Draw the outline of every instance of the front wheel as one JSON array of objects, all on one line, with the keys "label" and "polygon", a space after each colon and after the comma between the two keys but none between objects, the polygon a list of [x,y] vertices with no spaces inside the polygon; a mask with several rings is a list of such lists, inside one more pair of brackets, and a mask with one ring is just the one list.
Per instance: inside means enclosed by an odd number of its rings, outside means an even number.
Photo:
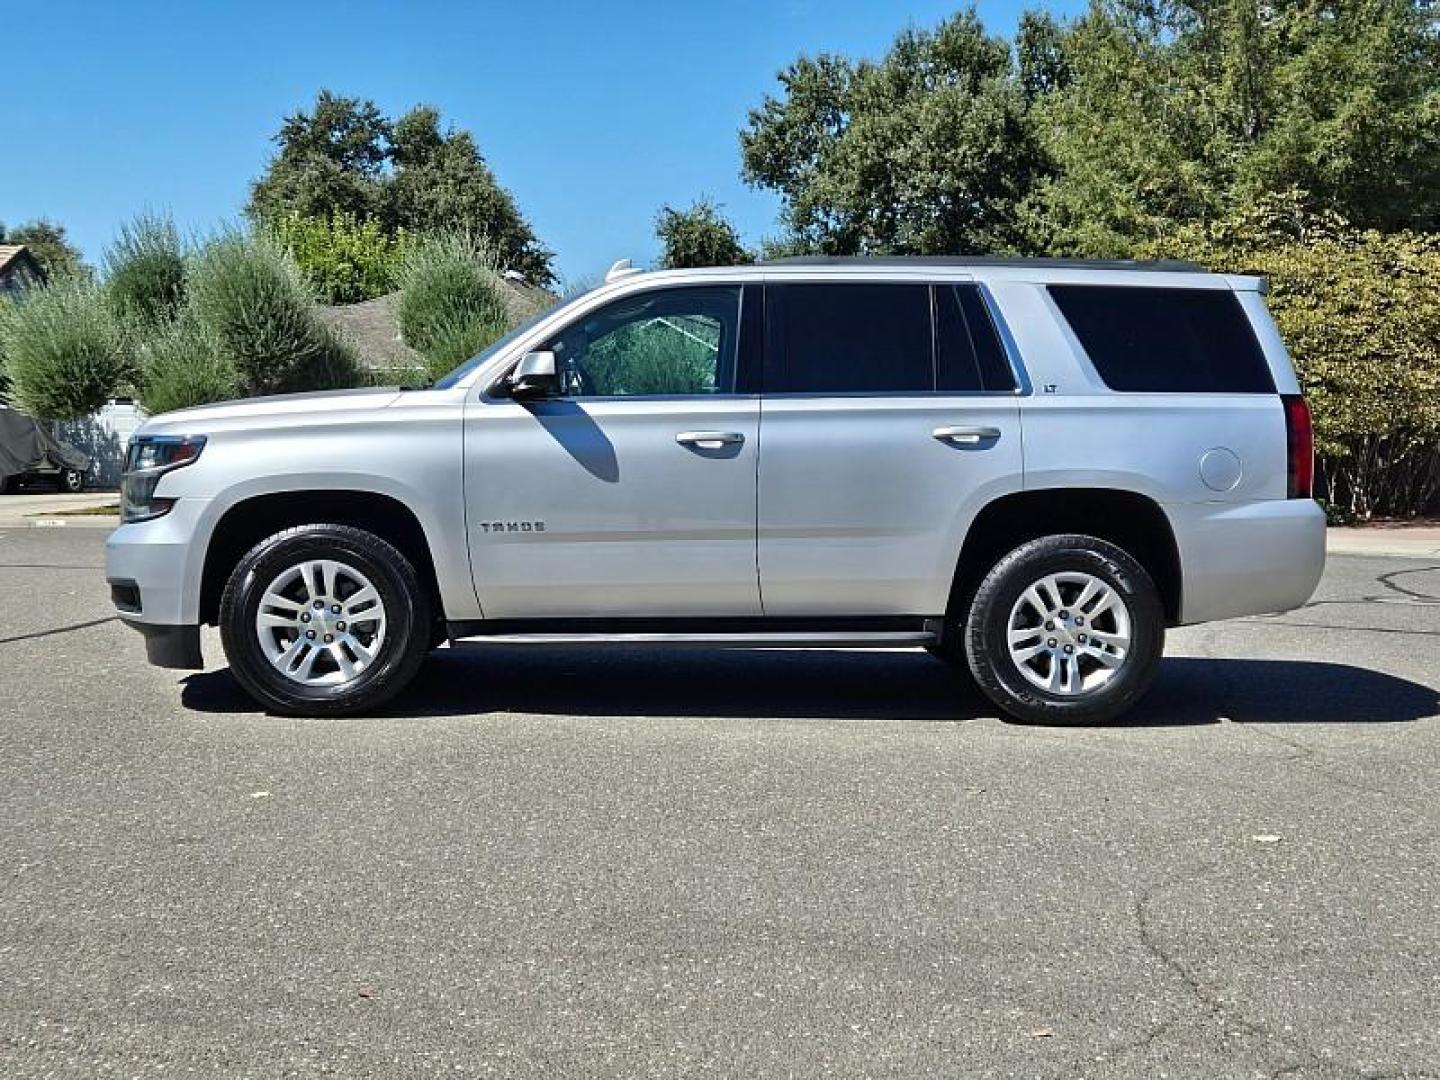
[{"label": "front wheel", "polygon": [[231,575],[222,597],[219,621],[224,650],[236,679],[260,703],[280,713],[313,716],[349,715],[378,708],[409,684],[429,648],[431,616],[430,600],[411,563],[396,548],[376,535],[350,526],[315,524],[288,529],[261,542],[242,559]]},{"label": "front wheel", "polygon": [[975,594],[964,631],[968,664],[983,692],[1006,713],[1025,722],[1069,724],[1099,723],[1128,710],[1149,688],[1157,674],[1164,643],[1164,615],[1157,588],[1142,566],[1123,550],[1103,540],[1083,535],[1056,535],[1030,541],[1008,554],[990,571]]}]

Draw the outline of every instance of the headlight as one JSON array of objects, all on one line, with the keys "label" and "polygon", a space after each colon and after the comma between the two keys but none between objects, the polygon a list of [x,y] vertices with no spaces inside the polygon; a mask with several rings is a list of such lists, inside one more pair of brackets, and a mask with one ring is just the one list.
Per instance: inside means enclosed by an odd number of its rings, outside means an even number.
[{"label": "headlight", "polygon": [[128,523],[149,520],[163,515],[172,507],[173,500],[154,498],[154,492],[161,476],[174,469],[193,463],[199,456],[206,442],[205,436],[181,436],[154,435],[133,437],[128,447],[121,489],[121,522]]}]

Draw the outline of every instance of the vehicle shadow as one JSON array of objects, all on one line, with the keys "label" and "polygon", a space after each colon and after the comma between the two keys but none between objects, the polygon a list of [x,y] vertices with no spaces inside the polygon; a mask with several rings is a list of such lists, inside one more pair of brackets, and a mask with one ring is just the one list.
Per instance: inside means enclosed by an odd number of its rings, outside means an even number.
[{"label": "vehicle shadow", "polygon": [[[468,643],[433,653],[410,688],[380,713],[390,717],[432,717],[503,713],[608,717],[827,718],[957,722],[996,714],[967,676],[919,652],[674,650],[629,648],[543,650]],[[1153,691],[1118,725],[1126,728],[1215,724],[1223,717],[1239,723],[1363,723],[1411,721],[1440,714],[1440,697],[1434,689],[1398,677],[1353,666],[1312,661],[1167,658]],[[181,702],[202,712],[251,713],[259,711],[226,669],[186,677]]]}]

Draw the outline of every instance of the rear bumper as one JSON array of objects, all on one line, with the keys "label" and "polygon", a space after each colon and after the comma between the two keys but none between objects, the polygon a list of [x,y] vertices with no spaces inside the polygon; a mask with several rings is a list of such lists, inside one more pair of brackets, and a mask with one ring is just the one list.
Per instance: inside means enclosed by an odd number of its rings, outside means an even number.
[{"label": "rear bumper", "polygon": [[198,670],[203,668],[199,626],[195,625],[166,625],[136,622],[125,618],[125,623],[140,632],[144,637],[148,663],[158,667],[185,670]]},{"label": "rear bumper", "polygon": [[1319,582],[1325,566],[1326,521],[1322,509],[1312,500],[1276,500],[1229,504],[1221,503],[1171,504],[1164,506],[1174,526],[1183,574],[1181,622],[1186,624],[1282,611],[1299,607],[1309,600]]}]

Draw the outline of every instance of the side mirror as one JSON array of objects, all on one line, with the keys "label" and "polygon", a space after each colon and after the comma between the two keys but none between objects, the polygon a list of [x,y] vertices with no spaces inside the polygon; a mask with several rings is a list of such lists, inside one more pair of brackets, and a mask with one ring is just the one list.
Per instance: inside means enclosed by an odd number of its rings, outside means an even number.
[{"label": "side mirror", "polygon": [[555,355],[553,351],[544,350],[525,353],[509,378],[509,387],[512,398],[516,400],[531,400],[557,396],[559,391],[559,380],[557,376]]}]

